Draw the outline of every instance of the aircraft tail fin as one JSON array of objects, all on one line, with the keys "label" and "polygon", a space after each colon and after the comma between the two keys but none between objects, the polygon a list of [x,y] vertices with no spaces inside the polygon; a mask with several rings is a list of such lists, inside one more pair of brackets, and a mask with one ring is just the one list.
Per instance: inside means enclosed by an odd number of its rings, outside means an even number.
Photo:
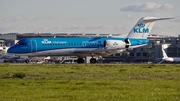
[{"label": "aircraft tail fin", "polygon": [[163,58],[162,59],[168,58],[167,54],[166,53],[162,47],[162,54]]},{"label": "aircraft tail fin", "polygon": [[155,23],[155,21],[159,20],[163,20],[172,19],[174,18],[164,18],[150,17],[142,17],[136,24],[129,33],[127,37],[128,38],[147,38],[149,34]]}]

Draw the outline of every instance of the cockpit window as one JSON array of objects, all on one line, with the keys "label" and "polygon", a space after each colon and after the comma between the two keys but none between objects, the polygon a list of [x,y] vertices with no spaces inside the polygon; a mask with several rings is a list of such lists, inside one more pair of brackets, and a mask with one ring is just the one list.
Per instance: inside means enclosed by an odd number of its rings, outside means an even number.
[{"label": "cockpit window", "polygon": [[19,45],[19,42],[17,42],[16,45]]}]

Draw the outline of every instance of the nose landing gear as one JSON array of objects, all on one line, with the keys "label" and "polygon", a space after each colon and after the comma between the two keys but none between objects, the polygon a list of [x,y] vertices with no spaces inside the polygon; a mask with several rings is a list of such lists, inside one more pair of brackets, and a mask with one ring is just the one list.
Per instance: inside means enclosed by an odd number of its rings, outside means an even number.
[{"label": "nose landing gear", "polygon": [[31,62],[27,59],[26,61],[25,59],[25,63],[29,64],[27,63]]}]

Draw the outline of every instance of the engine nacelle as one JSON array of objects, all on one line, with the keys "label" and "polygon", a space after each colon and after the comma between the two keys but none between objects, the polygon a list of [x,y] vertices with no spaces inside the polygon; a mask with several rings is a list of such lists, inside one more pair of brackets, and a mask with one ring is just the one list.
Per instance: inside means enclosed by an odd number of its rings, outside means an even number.
[{"label": "engine nacelle", "polygon": [[126,48],[126,43],[124,41],[118,40],[105,40],[104,43],[104,47],[108,48],[112,49],[110,48],[115,49],[115,48],[118,49],[122,49]]}]

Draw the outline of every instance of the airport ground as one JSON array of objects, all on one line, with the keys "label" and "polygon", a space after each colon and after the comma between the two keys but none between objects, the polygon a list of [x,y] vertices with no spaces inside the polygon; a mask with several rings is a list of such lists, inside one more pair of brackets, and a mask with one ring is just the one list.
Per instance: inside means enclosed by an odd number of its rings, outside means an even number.
[{"label": "airport ground", "polygon": [[4,64],[0,64],[0,101],[30,101],[34,100],[43,101],[89,101],[180,101],[180,64],[92,64],[30,64]]}]

